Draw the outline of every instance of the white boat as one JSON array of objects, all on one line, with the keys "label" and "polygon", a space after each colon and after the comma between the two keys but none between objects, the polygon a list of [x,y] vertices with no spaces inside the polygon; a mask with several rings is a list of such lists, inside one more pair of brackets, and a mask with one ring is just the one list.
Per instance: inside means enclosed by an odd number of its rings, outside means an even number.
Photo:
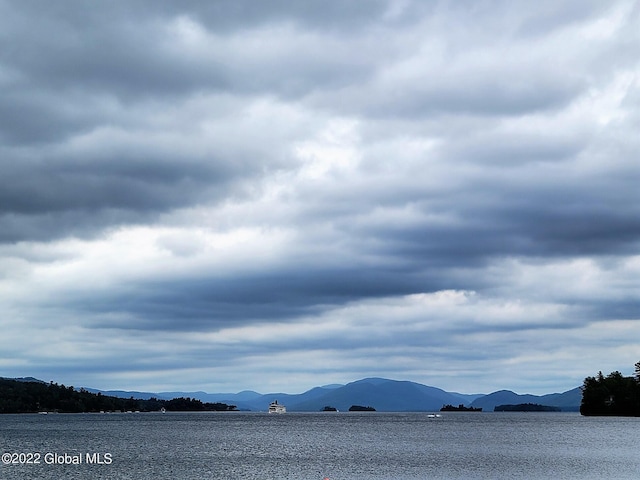
[{"label": "white boat", "polygon": [[277,400],[276,400],[271,403],[270,403],[268,411],[270,413],[277,413],[279,414],[286,413],[286,408],[284,405],[278,404]]}]

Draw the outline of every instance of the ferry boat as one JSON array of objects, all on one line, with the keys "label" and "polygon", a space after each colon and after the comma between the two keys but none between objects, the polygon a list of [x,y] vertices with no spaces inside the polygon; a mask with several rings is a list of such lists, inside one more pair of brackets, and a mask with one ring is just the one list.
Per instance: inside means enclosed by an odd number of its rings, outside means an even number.
[{"label": "ferry boat", "polygon": [[277,413],[279,414],[286,413],[286,408],[284,405],[278,404],[277,400],[276,400],[271,403],[270,403],[268,412],[271,413]]}]

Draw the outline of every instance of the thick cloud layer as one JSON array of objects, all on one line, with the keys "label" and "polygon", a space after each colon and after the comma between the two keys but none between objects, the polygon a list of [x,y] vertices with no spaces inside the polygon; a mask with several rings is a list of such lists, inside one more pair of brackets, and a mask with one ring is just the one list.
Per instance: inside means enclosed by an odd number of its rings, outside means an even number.
[{"label": "thick cloud layer", "polygon": [[0,319],[0,369],[3,376],[26,376],[106,388],[294,391],[371,375],[413,380],[468,392],[506,388],[541,393],[572,388],[593,372],[630,369],[639,357],[640,185],[640,63],[640,10],[634,2],[409,2],[138,2],[0,3]]}]

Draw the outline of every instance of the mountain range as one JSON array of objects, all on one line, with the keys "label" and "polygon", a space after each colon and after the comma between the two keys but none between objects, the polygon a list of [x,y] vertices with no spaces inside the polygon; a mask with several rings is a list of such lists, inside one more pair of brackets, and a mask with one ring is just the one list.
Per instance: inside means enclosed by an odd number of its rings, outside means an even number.
[{"label": "mountain range", "polygon": [[352,405],[370,406],[381,412],[424,411],[437,411],[445,404],[479,407],[486,411],[492,411],[496,405],[532,403],[558,407],[565,411],[578,411],[582,396],[581,389],[577,387],[569,391],[539,396],[530,394],[522,395],[506,390],[497,391],[490,394],[463,394],[445,391],[438,388],[408,381],[400,381],[381,378],[366,378],[343,385],[329,385],[316,387],[300,394],[273,393],[263,394],[253,391],[244,391],[237,393],[175,392],[161,392],[157,393],[113,390],[108,391],[84,388],[90,392],[126,398],[132,397],[143,399],[155,398],[164,399],[187,397],[213,403],[218,402],[236,405],[239,410],[258,411],[266,411],[270,402],[276,400],[287,407],[287,411],[321,411],[326,405],[345,412]]}]

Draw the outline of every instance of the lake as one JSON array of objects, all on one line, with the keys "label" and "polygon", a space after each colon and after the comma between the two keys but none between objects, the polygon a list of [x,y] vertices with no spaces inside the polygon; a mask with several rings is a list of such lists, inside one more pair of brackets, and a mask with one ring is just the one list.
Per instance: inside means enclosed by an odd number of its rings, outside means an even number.
[{"label": "lake", "polygon": [[5,479],[310,479],[529,479],[640,479],[640,418],[583,417],[575,413],[442,413],[441,418],[430,418],[424,413],[287,413],[283,415],[236,412],[214,413],[169,413],[0,415],[0,452],[4,462],[0,467],[0,478]]}]

